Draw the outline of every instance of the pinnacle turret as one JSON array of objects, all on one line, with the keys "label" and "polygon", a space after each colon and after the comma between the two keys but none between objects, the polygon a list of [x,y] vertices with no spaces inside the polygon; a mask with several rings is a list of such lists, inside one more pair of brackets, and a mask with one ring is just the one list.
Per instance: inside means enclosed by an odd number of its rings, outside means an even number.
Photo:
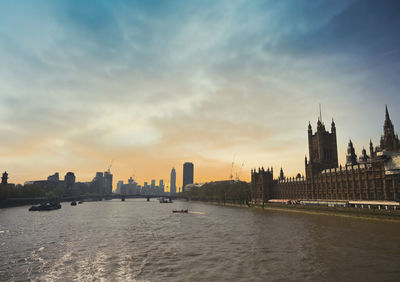
[{"label": "pinnacle turret", "polygon": [[355,154],[355,150],[351,139],[350,138],[347,151],[346,160],[346,165],[350,166],[353,165],[357,164],[357,155]]},{"label": "pinnacle turret", "polygon": [[380,149],[383,151],[400,151],[400,142],[397,136],[394,131],[394,127],[391,120],[390,121],[390,117],[387,106],[386,104],[385,109],[385,115],[384,130],[384,134],[385,135],[381,136]]},{"label": "pinnacle turret", "polygon": [[390,120],[390,118],[388,110],[387,105],[385,105],[385,116],[386,120]]}]

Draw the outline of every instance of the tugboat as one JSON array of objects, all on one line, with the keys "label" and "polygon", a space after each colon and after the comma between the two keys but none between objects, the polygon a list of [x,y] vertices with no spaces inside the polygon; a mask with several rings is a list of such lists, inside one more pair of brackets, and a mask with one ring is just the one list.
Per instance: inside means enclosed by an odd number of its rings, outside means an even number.
[{"label": "tugboat", "polygon": [[76,206],[77,205],[76,201],[72,201],[71,204],[71,206]]},{"label": "tugboat", "polygon": [[176,213],[188,213],[188,209],[184,209],[180,210],[174,210],[171,212]]},{"label": "tugboat", "polygon": [[62,204],[53,202],[51,203],[43,203],[37,206],[31,206],[31,208],[29,208],[29,211],[48,211],[52,210],[61,209],[61,205]]}]

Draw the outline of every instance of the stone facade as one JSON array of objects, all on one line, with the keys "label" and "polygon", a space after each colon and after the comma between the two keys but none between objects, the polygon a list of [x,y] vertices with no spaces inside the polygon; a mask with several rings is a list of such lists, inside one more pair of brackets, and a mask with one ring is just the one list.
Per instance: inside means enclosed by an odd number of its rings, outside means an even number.
[{"label": "stone facade", "polygon": [[259,168],[257,173],[257,171],[256,170],[252,170],[252,200],[254,203],[261,204],[265,203],[266,201],[272,197],[272,190],[274,186],[275,182],[273,178],[273,171],[272,167],[271,169],[264,170],[264,168]]},{"label": "stone facade", "polygon": [[322,122],[318,120],[317,132],[313,135],[311,125],[308,126],[309,160],[305,159],[305,165],[306,177],[282,178],[274,179],[272,168],[265,171],[264,169],[252,170],[252,195],[254,203],[264,203],[270,199],[317,200],[347,200],[400,201],[400,151],[399,140],[394,133],[393,127],[386,107],[386,117],[384,129],[384,134],[381,139],[381,146],[375,149],[370,141],[370,157],[364,148],[358,163],[353,145],[350,140],[346,166],[338,166],[336,138],[336,130],[334,122],[332,121],[331,133],[327,132]]},{"label": "stone facade", "polygon": [[310,122],[308,128],[309,161],[306,160],[306,175],[310,175],[319,173],[326,169],[338,167],[337,139],[336,138],[336,127],[334,121],[332,120],[330,134],[325,128],[325,126],[319,118],[317,125],[317,130],[314,135],[312,129]]}]

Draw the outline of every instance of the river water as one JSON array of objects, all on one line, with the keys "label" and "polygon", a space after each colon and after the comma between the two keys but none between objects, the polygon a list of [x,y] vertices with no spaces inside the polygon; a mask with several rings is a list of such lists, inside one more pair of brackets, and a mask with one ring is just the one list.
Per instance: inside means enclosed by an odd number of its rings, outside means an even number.
[{"label": "river water", "polygon": [[[337,281],[341,280],[354,281],[400,280],[400,223],[320,215],[218,206],[189,202],[175,202],[171,204],[161,204],[154,200],[147,202],[143,199],[128,199],[124,202],[117,200],[97,202],[87,202],[74,207],[64,202],[62,209],[48,212],[28,212],[28,206],[0,210],[0,281],[53,280],[60,281],[78,280],[83,281],[228,281]],[[189,208],[190,214],[172,214],[172,209]]]}]

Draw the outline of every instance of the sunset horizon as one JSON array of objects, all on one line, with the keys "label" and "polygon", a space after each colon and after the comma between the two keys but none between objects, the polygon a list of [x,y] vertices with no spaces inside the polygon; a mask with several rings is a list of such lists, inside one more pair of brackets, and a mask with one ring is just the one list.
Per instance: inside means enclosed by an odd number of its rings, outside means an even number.
[{"label": "sunset horizon", "polygon": [[309,121],[315,128],[321,103],[323,120],[328,127],[332,119],[336,121],[339,163],[344,163],[348,141],[352,138],[357,154],[372,141],[378,146],[384,121],[384,108],[387,103],[396,131],[400,129],[398,64],[399,48],[396,38],[396,1],[388,1],[386,6],[372,1],[319,1],[295,3],[267,1],[254,3],[240,1],[146,2],[129,2],[121,1],[89,3],[40,1],[35,4],[28,2],[16,6],[13,1],[5,1],[1,13],[1,38],[0,57],[3,63],[1,74],[0,116],[2,128],[0,169],[9,173],[10,182],[21,185],[26,181],[45,179],[57,171],[62,178],[68,171],[75,172],[77,181],[91,181],[98,171],[106,171],[112,160],[113,189],[119,180],[127,181],[133,175],[139,184],[161,179],[168,185],[170,170],[175,167],[177,174],[177,186],[182,186],[182,164],[188,161],[194,163],[194,181],[200,183],[234,177],[249,182],[251,168],[266,167],[283,168],[288,177],[304,172],[304,157],[307,153],[307,128]]}]

